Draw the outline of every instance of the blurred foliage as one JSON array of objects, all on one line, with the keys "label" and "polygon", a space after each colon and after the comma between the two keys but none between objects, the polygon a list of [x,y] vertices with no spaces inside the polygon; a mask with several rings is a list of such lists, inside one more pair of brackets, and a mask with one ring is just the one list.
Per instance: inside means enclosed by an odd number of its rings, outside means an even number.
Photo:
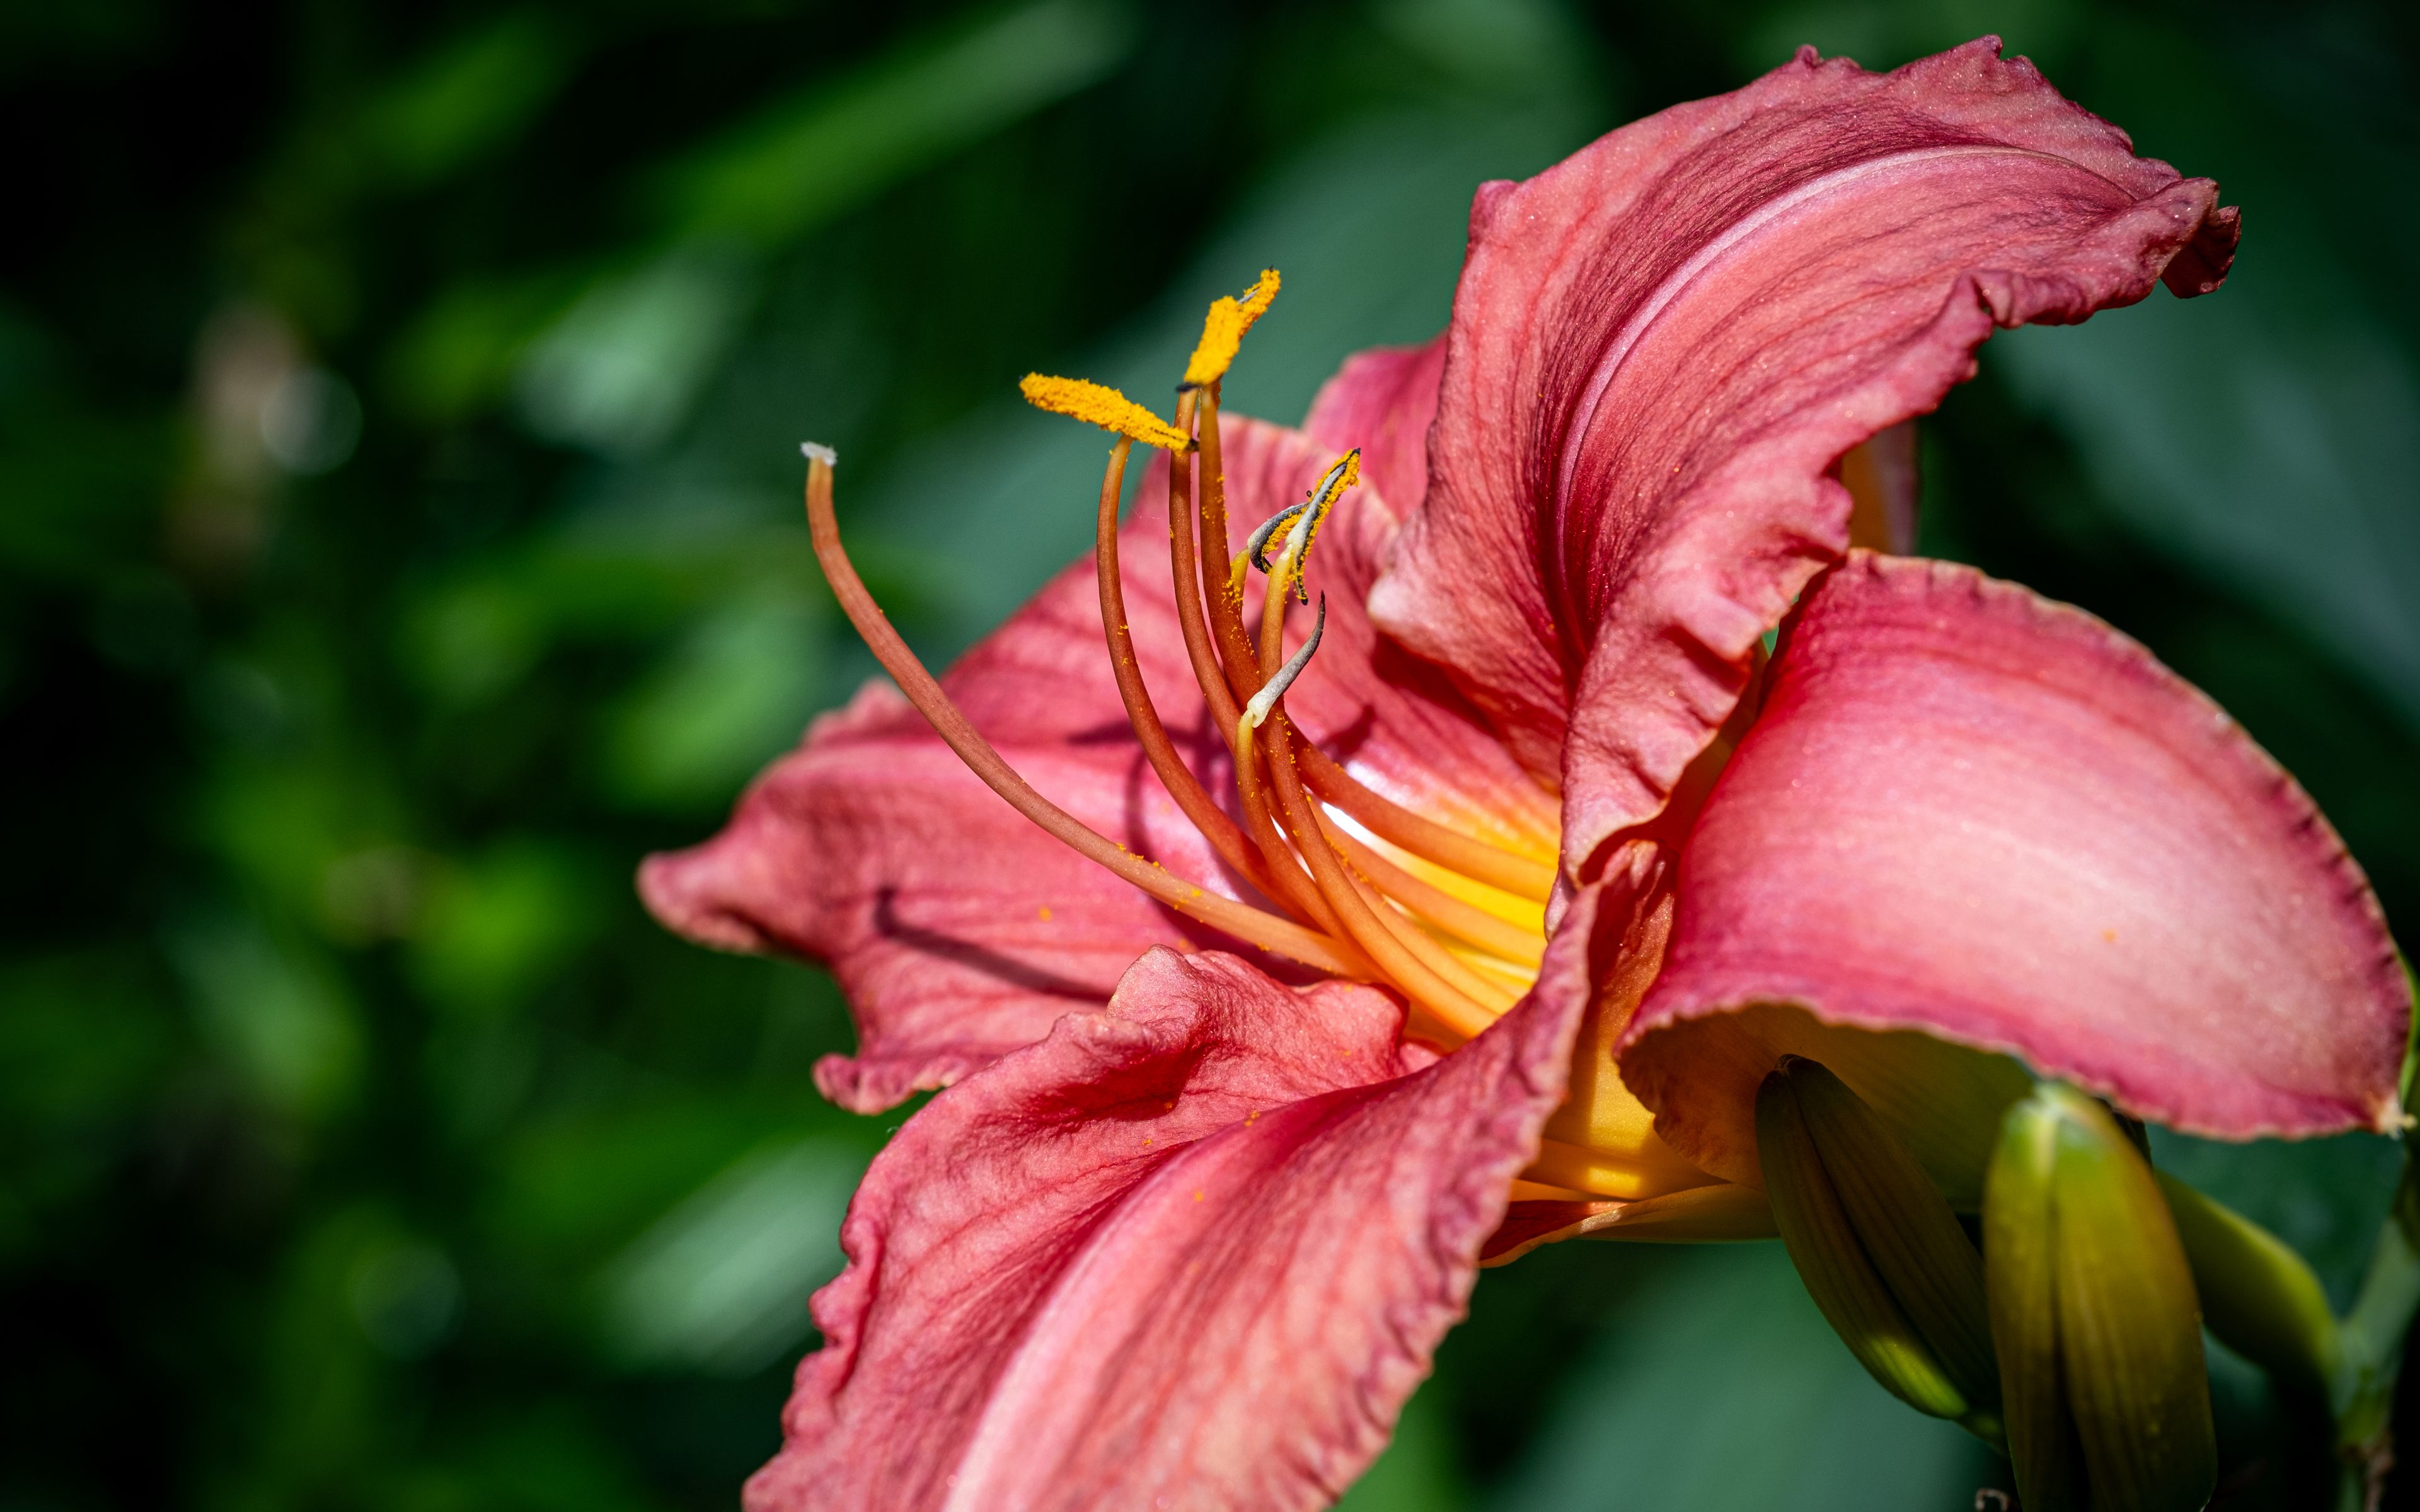
[{"label": "blurred foliage", "polygon": [[[627,886],[640,855],[706,833],[742,781],[870,668],[831,612],[796,528],[797,440],[840,446],[868,576],[929,655],[961,648],[1085,543],[1095,440],[1017,409],[1012,380],[1035,366],[1158,387],[1205,298],[1275,261],[1288,287],[1230,386],[1234,408],[1288,420],[1352,347],[1424,336],[1443,322],[1472,185],[1536,170],[1620,119],[1743,82],[1807,40],[1881,67],[1996,27],[2069,91],[2247,207],[2244,261],[2225,294],[2003,339],[1927,431],[1927,545],[2102,612],[2220,697],[2318,794],[2407,932],[2420,914],[2420,324],[2409,301],[2419,33],[2399,6],[2029,0],[1565,8],[1547,0],[1396,0],[1184,10],[1094,0],[857,7],[759,1],[186,7],[104,0],[0,10],[0,116],[19,151],[0,293],[0,714],[11,841],[0,943],[0,1260],[11,1358],[0,1430],[0,1506],[721,1507],[777,1441],[777,1411],[851,1183],[890,1126],[822,1105],[808,1070],[848,1035],[829,980],[797,965],[710,956],[655,930]],[[1893,1409],[1823,1330],[1776,1251],[1704,1255],[1565,1245],[1493,1274],[1355,1507],[1958,1505],[1991,1469],[1952,1432]],[[2342,1295],[2381,1205],[2392,1155],[2360,1139],[2242,1152],[2166,1140],[2161,1157],[2302,1244]],[[2242,1506],[2275,1495],[2261,1387],[2237,1372],[2225,1397]]]}]

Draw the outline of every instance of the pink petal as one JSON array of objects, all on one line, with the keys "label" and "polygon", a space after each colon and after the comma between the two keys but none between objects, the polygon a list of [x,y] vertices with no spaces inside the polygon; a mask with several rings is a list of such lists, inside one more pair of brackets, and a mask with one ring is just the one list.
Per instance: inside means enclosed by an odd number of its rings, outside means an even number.
[{"label": "pink petal", "polygon": [[1400,515],[1407,517],[1419,508],[1427,488],[1427,439],[1435,412],[1446,347],[1444,335],[1416,347],[1373,348],[1351,356],[1317,394],[1301,428],[1321,444],[1337,452],[1357,447],[1363,451],[1362,472]]},{"label": "pink petal", "polygon": [[[828,1057],[815,1070],[824,1095],[858,1112],[879,1112],[920,1089],[944,1085],[1041,1036],[1063,1012],[1102,1004],[1125,969],[1143,949],[1187,939],[1187,923],[1032,825],[971,776],[887,682],[869,684],[846,710],[817,719],[804,746],[757,779],[721,835],[690,850],[650,856],[640,870],[639,887],[650,910],[669,927],[710,946],[799,954],[832,965],[860,1030],[856,1057]],[[1029,781],[1094,826],[1192,878],[1218,878],[1215,858],[1142,765],[1121,715],[1089,745],[1079,737],[996,742]],[[1029,618],[994,640],[1049,647],[1057,638]],[[1079,633],[1070,625],[1059,644],[1078,650]]]},{"label": "pink petal", "polygon": [[1480,1254],[1561,1088],[1574,1028],[1586,998],[1590,895],[1549,953],[1541,989],[1481,1038],[1440,1062],[1397,1042],[1401,1010],[1378,990],[1338,983],[1288,990],[1233,957],[1152,952],[1133,967],[1108,1011],[1066,1016],[1047,1039],[947,1090],[912,1119],[871,1167],[843,1230],[851,1265],[814,1304],[827,1345],[800,1365],[781,1455],[749,1483],[748,1512],[835,1508],[1304,1508],[1326,1505],[1377,1453],[1442,1334],[1463,1314]]},{"label": "pink petal", "polygon": [[1829,1025],[1912,1029],[2023,1060],[2106,1095],[2133,1114],[2194,1133],[2234,1138],[2397,1127],[2396,1082],[2411,1000],[2381,914],[2359,869],[2305,794],[2212,702],[2100,620],[1962,567],[1858,552],[1812,589],[1787,628],[1761,715],[1716,787],[1687,842],[1667,964],[1626,1034],[1623,1074],[1683,1151],[1736,1180],[1753,1180],[1752,1081],[1761,1068],[1729,1065],[1715,1015],[1754,1003],[1797,1004]]},{"label": "pink petal", "polygon": [[1829,471],[1857,441],[1936,405],[1994,327],[2072,320],[2143,298],[2162,276],[2181,295],[2216,287],[2238,234],[2212,184],[2133,155],[2125,134],[2060,98],[2024,59],[2002,61],[1991,38],[1880,76],[1811,52],[1741,91],[1668,110],[1613,133],[1536,178],[1481,190],[1450,331],[1426,499],[1371,608],[1376,622],[1413,649],[1450,668],[1537,774],[1562,782],[1566,855],[1584,861],[1609,834],[1651,818],[1741,693],[1755,643],[1809,578],[1846,548],[1850,497]]},{"label": "pink petal", "polygon": [[[1099,1006],[1132,960],[1152,945],[1222,941],[1146,899],[1031,825],[970,775],[887,682],[875,682],[755,781],[722,833],[699,847],[647,858],[638,883],[650,910],[674,930],[721,949],[786,951],[831,964],[861,1030],[860,1054],[818,1066],[818,1086],[838,1103],[867,1113],[954,1079],[1041,1037],[1069,1009]],[[1319,536],[1311,581],[1329,593],[1327,632],[1318,657],[1288,699],[1296,718],[1373,785],[1444,822],[1552,852],[1552,802],[1511,762],[1477,714],[1435,670],[1378,642],[1359,608],[1397,525],[1387,505],[1367,487],[1347,495]],[[1046,795],[1097,829],[1182,874],[1233,894],[1239,889],[1149,771],[1125,718],[1103,640],[1093,563],[1074,563],[944,677],[945,687],[1011,764]],[[1142,671],[1165,722],[1213,793],[1231,791],[1224,744],[1209,724],[1178,630],[1169,579],[1164,461],[1148,470],[1121,543],[1128,618]],[[1231,416],[1223,428],[1231,508],[1241,530],[1299,498],[1333,458],[1298,433]]]}]

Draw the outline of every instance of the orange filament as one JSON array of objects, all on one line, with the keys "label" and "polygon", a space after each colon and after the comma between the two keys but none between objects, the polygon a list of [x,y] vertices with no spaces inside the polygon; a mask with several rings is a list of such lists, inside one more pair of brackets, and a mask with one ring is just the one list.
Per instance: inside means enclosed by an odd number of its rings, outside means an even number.
[{"label": "orange filament", "polygon": [[1323,815],[1321,828],[1353,868],[1386,894],[1453,936],[1534,973],[1544,957],[1542,936],[1446,890],[1400,867]]},{"label": "orange filament", "polygon": [[[1391,909],[1381,915],[1348,873],[1323,833],[1295,772],[1292,743],[1288,731],[1272,720],[1262,727],[1271,785],[1287,825],[1313,876],[1350,937],[1394,983],[1459,1034],[1477,1035],[1511,1002],[1485,1003],[1499,995],[1481,986],[1476,997],[1468,970],[1413,929],[1390,922]],[[1273,572],[1265,599],[1259,671],[1264,681],[1276,674],[1281,658],[1283,621],[1291,560]]]},{"label": "orange filament", "polygon": [[[1323,894],[1334,909],[1348,934],[1391,983],[1457,1036],[1467,1039],[1482,1031],[1497,1015],[1443,980],[1383,922],[1343,872],[1333,851],[1323,843],[1304,845],[1300,851]],[[1270,786],[1277,793],[1287,826],[1297,837],[1316,831],[1298,785],[1272,768]],[[1248,779],[1257,743],[1247,738],[1239,743],[1239,780]],[[1275,722],[1263,727],[1263,737],[1274,746],[1285,738]],[[1290,750],[1282,759],[1291,766]]]},{"label": "orange filament", "polygon": [[1324,800],[1360,823],[1373,833],[1412,854],[1516,896],[1544,903],[1551,899],[1555,877],[1555,863],[1510,851],[1435,823],[1370,789],[1311,743],[1303,742],[1302,770],[1307,784]]},{"label": "orange filament", "polygon": [[[1355,819],[1372,833],[1404,850],[1506,892],[1539,903],[1549,901],[1555,878],[1554,862],[1518,854],[1441,825],[1369,789],[1310,740],[1296,741],[1303,779],[1319,797]],[[1224,569],[1233,559],[1230,528],[1225,512],[1216,387],[1202,391],[1198,446],[1202,480],[1200,495],[1201,581],[1219,651],[1234,681],[1234,698],[1247,699],[1259,689],[1258,657],[1244,626],[1240,578],[1230,578]],[[1196,671],[1210,690],[1204,666],[1218,663],[1207,644],[1193,656]],[[1188,650],[1192,647],[1193,625],[1187,624]],[[1179,591],[1180,611],[1189,595]]]},{"label": "orange filament", "polygon": [[[1103,484],[1096,524],[1096,572],[1103,618],[1115,680],[1131,726],[1148,761],[1180,808],[1227,864],[1299,919],[1333,936],[1340,933],[1332,915],[1280,846],[1274,851],[1249,841],[1178,755],[1143,683],[1125,609],[1118,542],[1118,510],[1129,441],[1122,437],[1113,446]],[[1180,421],[1187,417],[1188,405],[1180,405]]]},{"label": "orange filament", "polygon": [[1286,902],[1269,876],[1263,858],[1179,757],[1143,683],[1125,614],[1118,548],[1118,506],[1131,440],[1122,435],[1112,447],[1102,487],[1096,532],[1096,573],[1100,604],[1116,685],[1132,728],[1147,760],[1183,812],[1227,864],[1277,902]]},{"label": "orange filament", "polygon": [[1512,985],[1500,977],[1487,975],[1441,944],[1363,878],[1347,868],[1343,873],[1375,918],[1406,951],[1446,984],[1487,1011],[1489,1022],[1519,1001],[1526,985]]},{"label": "orange filament", "polygon": [[[1216,724],[1232,738],[1242,701],[1257,691],[1257,679],[1250,689],[1233,690],[1204,623],[1202,602],[1190,590],[1195,574],[1193,534],[1186,526],[1187,472],[1171,456],[1169,523],[1173,587],[1181,634],[1196,676]],[[1223,488],[1223,477],[1218,473],[1215,390],[1187,391],[1178,401],[1179,424],[1191,424],[1200,401],[1203,430],[1200,450],[1203,463],[1201,490],[1204,500]]]},{"label": "orange filament", "polygon": [[811,456],[805,492],[813,547],[842,609],[907,698],[963,762],[998,795],[1047,833],[1168,906],[1250,944],[1341,977],[1357,975],[1368,968],[1357,952],[1291,920],[1236,902],[1177,878],[1090,828],[1041,795],[1016,774],[964,716],[901,638],[863,585],[840,542],[832,501],[832,468],[823,456]]},{"label": "orange filament", "polygon": [[[1215,724],[1233,747],[1240,709],[1208,639],[1201,604],[1189,589],[1194,577],[1191,531],[1183,525],[1189,514],[1187,493],[1191,471],[1182,459],[1171,455],[1169,510],[1172,585],[1182,634],[1196,678]],[[1284,891],[1285,899],[1307,912],[1321,928],[1339,937],[1343,932],[1323,894],[1304,873],[1277,825],[1237,747],[1235,751],[1237,782],[1246,828],[1262,853],[1271,876]],[[1177,413],[1180,427],[1192,424],[1198,393],[1190,390],[1180,396]]]}]

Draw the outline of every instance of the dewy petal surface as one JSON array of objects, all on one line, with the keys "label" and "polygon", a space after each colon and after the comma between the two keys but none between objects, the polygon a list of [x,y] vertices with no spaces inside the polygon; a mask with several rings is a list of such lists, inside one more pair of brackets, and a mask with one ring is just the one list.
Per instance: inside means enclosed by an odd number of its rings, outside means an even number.
[{"label": "dewy petal surface", "polygon": [[1881,75],[1811,52],[1736,93],[1675,107],[1616,131],[1533,179],[1481,188],[1449,337],[1425,498],[1371,608],[1380,626],[1454,672],[1535,773],[1562,786],[1566,858],[1582,866],[1607,836],[1651,818],[1742,692],[1755,644],[1808,579],[1847,547],[1851,499],[1832,472],[1838,457],[1875,431],[1933,408],[1994,327],[2072,320],[2143,298],[2163,278],[2180,295],[2214,289],[2233,253],[2236,212],[2217,208],[2215,185],[2133,155],[2125,134],[2061,98],[2024,59],[2000,60],[1994,38]]},{"label": "dewy petal surface", "polygon": [[1793,1004],[1838,1026],[1915,1029],[2024,1060],[2107,1095],[2131,1113],[2189,1132],[2232,1138],[2391,1127],[2410,997],[2379,909],[2359,870],[2304,793],[2212,702],[2099,619],[1963,567],[1859,552],[1812,588],[1788,625],[1759,719],[1714,790],[1686,844],[1667,966],[1627,1032],[1622,1069],[1669,1139],[1710,1169],[1753,1180],[1747,1096],[1761,1069],[1724,1054],[1722,1028],[1745,1004]]},{"label": "dewy petal surface", "polygon": [[[1222,938],[1163,909],[1031,825],[974,778],[886,682],[876,681],[755,781],[721,834],[696,848],[650,857],[640,871],[640,891],[659,920],[694,939],[724,949],[787,951],[831,964],[860,1026],[859,1055],[820,1064],[817,1083],[836,1103],[867,1113],[951,1081],[1043,1036],[1070,1009],[1099,1007],[1131,962],[1151,945],[1216,944]],[[1503,751],[1479,714],[1435,669],[1379,641],[1360,608],[1398,525],[1386,501],[1368,486],[1347,492],[1321,533],[1313,578],[1331,592],[1323,649],[1287,700],[1295,718],[1373,786],[1443,822],[1550,856],[1555,824],[1551,801]],[[1239,890],[1151,773],[1125,718],[1105,648],[1091,558],[1068,567],[942,679],[970,718],[1040,791],[1103,833],[1186,876],[1229,892]],[[1178,632],[1168,565],[1165,457],[1145,471],[1121,545],[1127,616],[1142,672],[1173,739],[1213,792],[1229,788],[1224,740],[1211,729]],[[1334,457],[1297,432],[1230,416],[1222,425],[1231,513],[1239,529],[1300,498]],[[1081,506],[1086,486],[1070,483],[1071,507]]]},{"label": "dewy petal surface", "polygon": [[1398,1042],[1402,1010],[1377,989],[1340,983],[1288,989],[1233,956],[1153,951],[1130,971],[1108,1011],[1066,1016],[1047,1039],[945,1091],[909,1122],[870,1169],[843,1230],[850,1266],[814,1304],[827,1345],[800,1365],[782,1454],[749,1484],[748,1512],[837,1508],[1305,1508],[1326,1505],[1374,1457],[1444,1331],[1462,1315],[1481,1248],[1556,1101],[1586,991],[1593,893],[1575,904],[1534,993],[1484,1035],[1444,1060]]}]

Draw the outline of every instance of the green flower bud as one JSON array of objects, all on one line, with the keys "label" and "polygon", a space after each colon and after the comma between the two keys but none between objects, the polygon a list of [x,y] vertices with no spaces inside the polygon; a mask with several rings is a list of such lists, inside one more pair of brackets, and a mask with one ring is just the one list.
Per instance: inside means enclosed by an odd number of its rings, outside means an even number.
[{"label": "green flower bud", "polygon": [[2055,1183],[2058,1119],[2030,1097],[2012,1107],[2004,1119],[2000,1142],[1988,1171],[1983,1220],[1987,1297],[2002,1381],[2002,1410],[2009,1451],[2020,1494],[2028,1512],[2080,1512],[2085,1504],[2079,1446],[2061,1387],[2055,1289]]},{"label": "green flower bud", "polygon": [[1940,1192],[1911,1154],[1853,1090],[1818,1063],[1787,1056],[1760,1088],[1756,1110],[1761,1161],[1775,1221],[1813,1300],[1862,1365],[1880,1383],[1922,1412],[1960,1421],[1989,1441],[1998,1442],[1997,1388],[1978,1257]]},{"label": "green flower bud", "polygon": [[1997,1405],[1998,1381],[1985,1298],[1981,1257],[1942,1194],[1914,1155],[1854,1091],[1819,1062],[1791,1057],[1778,1072],[1798,1100],[1805,1125],[1858,1240],[1895,1300],[1971,1405]]},{"label": "green flower bud", "polygon": [[2324,1401],[2337,1371],[2340,1352],[2336,1323],[2320,1284],[2305,1260],[2274,1235],[2162,1171],[2155,1173],[2191,1267],[2207,1326],[2219,1340],[2271,1374],[2282,1387]]},{"label": "green flower bud", "polygon": [[2105,1108],[2072,1088],[2046,1084],[2009,1113],[1987,1181],[1984,1219],[1987,1296],[2001,1371],[2003,1411],[2018,1489],[2029,1512],[2089,1506],[2093,1512],[2191,1512],[2207,1502],[2215,1480],[2215,1450],[2196,1293],[2181,1243],[2153,1173]]}]

